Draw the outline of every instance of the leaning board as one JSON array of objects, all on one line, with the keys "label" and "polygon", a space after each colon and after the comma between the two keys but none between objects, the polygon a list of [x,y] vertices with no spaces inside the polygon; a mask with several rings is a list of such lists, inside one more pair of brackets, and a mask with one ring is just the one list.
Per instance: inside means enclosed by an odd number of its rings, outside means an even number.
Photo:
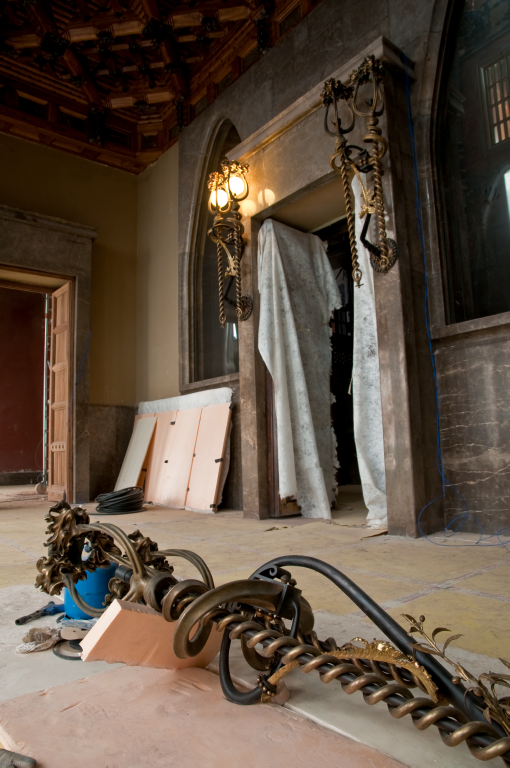
[{"label": "leaning board", "polygon": [[184,508],[189,485],[189,481],[202,409],[196,408],[177,412],[175,422],[170,431],[164,453],[164,467],[160,495],[158,502],[166,506],[174,508]]},{"label": "leaning board", "polygon": [[146,501],[150,501],[156,503],[160,503],[164,477],[168,465],[169,453],[172,453],[172,444],[175,438],[176,432],[175,428],[177,415],[177,411],[168,411],[155,414],[157,419],[156,426],[149,452],[148,461],[147,477],[144,496]]},{"label": "leaning board", "polygon": [[186,508],[196,511],[215,512],[222,466],[224,459],[232,412],[229,403],[224,403],[203,407],[199,426],[189,484],[189,488],[185,502]]},{"label": "leaning board", "polygon": [[156,423],[156,417],[152,414],[136,416],[133,431],[123,463],[115,487],[114,491],[136,486],[147,454]]}]

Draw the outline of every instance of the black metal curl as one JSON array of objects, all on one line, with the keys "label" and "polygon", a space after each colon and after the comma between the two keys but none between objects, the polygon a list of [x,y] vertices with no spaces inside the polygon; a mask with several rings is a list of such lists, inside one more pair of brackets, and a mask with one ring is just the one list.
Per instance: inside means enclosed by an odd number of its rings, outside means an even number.
[{"label": "black metal curl", "polygon": [[381,273],[385,273],[394,266],[398,258],[398,247],[396,242],[390,238],[387,239],[388,249],[388,267],[384,270],[380,265],[381,249],[369,241],[366,237],[370,223],[371,218],[371,214],[367,213],[365,216],[365,220],[360,237],[360,242],[362,243],[369,253],[370,263],[374,271]]},{"label": "black metal curl", "polygon": [[[342,84],[341,80],[336,80],[333,77],[325,82],[321,95],[322,102],[326,109],[324,126],[326,132],[330,135],[340,138],[345,134],[351,132],[354,127],[355,121],[355,116],[349,102],[352,96],[353,90],[352,86]],[[338,100],[344,100],[351,114],[352,121],[350,127],[345,129],[341,128],[341,119],[338,114]],[[334,126],[335,124],[335,131],[331,131],[328,125],[328,121],[329,109],[332,104],[334,105],[335,115]]]},{"label": "black metal curl", "polygon": [[[341,119],[338,114],[338,104],[336,98],[334,101],[326,104],[326,109],[324,123],[325,130],[328,134],[338,138],[352,131],[355,123],[355,118],[351,111],[352,122],[350,126],[345,129],[341,127]],[[335,116],[334,121],[335,129],[333,132],[329,127],[328,122],[329,110],[332,103],[334,104]]]}]

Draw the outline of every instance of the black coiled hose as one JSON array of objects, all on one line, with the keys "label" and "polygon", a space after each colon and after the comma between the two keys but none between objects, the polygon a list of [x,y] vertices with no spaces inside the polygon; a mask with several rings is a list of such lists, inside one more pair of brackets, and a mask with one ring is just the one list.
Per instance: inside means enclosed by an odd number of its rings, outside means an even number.
[{"label": "black coiled hose", "polygon": [[132,487],[108,493],[101,494],[94,500],[99,503],[96,509],[96,513],[115,515],[134,513],[143,511],[143,504],[144,498],[143,489],[139,487]]}]

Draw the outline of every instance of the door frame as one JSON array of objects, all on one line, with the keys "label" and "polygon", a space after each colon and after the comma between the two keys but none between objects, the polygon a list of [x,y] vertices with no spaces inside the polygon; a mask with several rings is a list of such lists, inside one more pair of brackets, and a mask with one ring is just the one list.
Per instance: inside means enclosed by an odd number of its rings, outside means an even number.
[{"label": "door frame", "polygon": [[[62,282],[72,281],[72,293],[74,308],[74,327],[72,333],[73,352],[70,362],[72,392],[70,394],[70,419],[72,426],[69,443],[69,449],[72,455],[72,471],[68,481],[68,502],[81,503],[89,501],[90,452],[89,447],[89,376],[88,349],[90,341],[90,292],[92,243],[97,238],[97,231],[91,227],[40,214],[0,205],[0,239],[2,246],[0,269],[12,271],[9,281],[32,286],[33,275],[41,276],[40,287],[46,291],[48,278]],[[23,277],[32,276],[31,280],[23,281]]]},{"label": "door frame", "polygon": [[54,356],[57,348],[56,335],[57,328],[62,327],[54,325],[55,315],[55,294],[68,286],[68,306],[67,311],[68,317],[65,323],[67,327],[68,341],[66,345],[67,358],[67,396],[66,400],[67,406],[65,437],[65,482],[62,489],[68,499],[72,493],[73,483],[74,434],[73,401],[74,388],[73,379],[73,368],[74,348],[75,282],[72,278],[58,288],[54,289],[52,293],[50,359],[50,384],[47,403],[48,415],[47,445],[45,447],[48,459],[48,500],[59,501],[62,497],[53,490],[53,480],[54,476],[53,463],[54,425],[54,405],[55,385]]},{"label": "door frame", "polygon": [[[36,292],[46,296],[51,296],[66,285],[70,285],[69,295],[68,322],[68,329],[70,340],[69,361],[72,365],[74,340],[75,278],[52,275],[38,271],[31,271],[20,268],[8,267],[10,273],[14,272],[17,279],[2,279],[2,270],[7,268],[0,263],[0,287],[20,291]],[[50,345],[50,362],[48,398],[45,404],[48,427],[46,431],[46,439],[43,445],[43,450],[46,455],[46,479],[49,493],[50,489],[51,461],[51,412],[53,385],[51,358],[53,347],[54,329],[52,324],[53,318],[53,302],[51,302],[50,327],[51,340]],[[72,409],[68,406],[66,449],[66,493],[69,497],[69,481],[73,476],[73,459],[74,435]],[[71,376],[68,376],[67,391],[67,402],[71,405],[73,397]],[[37,283],[32,281],[26,282],[28,278],[41,278]],[[48,370],[45,370],[44,375],[48,377]],[[41,285],[45,280],[47,285]]]}]

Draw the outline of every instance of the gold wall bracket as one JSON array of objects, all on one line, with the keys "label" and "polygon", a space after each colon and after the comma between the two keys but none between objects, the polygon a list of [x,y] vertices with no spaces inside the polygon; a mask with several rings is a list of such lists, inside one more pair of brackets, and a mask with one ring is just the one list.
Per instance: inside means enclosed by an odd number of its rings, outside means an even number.
[{"label": "gold wall bracket", "polygon": [[[378,118],[384,113],[384,96],[382,88],[384,70],[381,62],[372,55],[367,57],[359,68],[352,72],[347,83],[343,84],[338,80],[330,79],[325,82],[321,97],[326,110],[324,123],[326,132],[336,138],[335,150],[330,159],[331,168],[341,176],[346,204],[348,229],[352,258],[352,277],[357,287],[361,285],[362,272],[359,266],[354,214],[355,208],[350,181],[350,177],[353,172],[359,180],[361,192],[361,205],[359,217],[365,220],[360,239],[369,252],[371,266],[375,271],[387,273],[397,261],[398,251],[395,241],[387,237],[382,179],[383,173],[381,161],[387,150],[388,144],[382,133]],[[354,129],[357,118],[366,118],[367,131],[362,138],[363,143],[370,145],[369,149],[348,144],[346,135]],[[376,217],[378,230],[378,241],[375,245],[366,238],[372,214]],[[344,129],[339,112],[339,104],[345,102],[348,113],[349,125]],[[371,189],[368,181],[363,179],[362,174],[367,177],[371,175]],[[371,87],[371,97],[367,97],[366,86]],[[352,157],[355,150],[357,155]]]}]

